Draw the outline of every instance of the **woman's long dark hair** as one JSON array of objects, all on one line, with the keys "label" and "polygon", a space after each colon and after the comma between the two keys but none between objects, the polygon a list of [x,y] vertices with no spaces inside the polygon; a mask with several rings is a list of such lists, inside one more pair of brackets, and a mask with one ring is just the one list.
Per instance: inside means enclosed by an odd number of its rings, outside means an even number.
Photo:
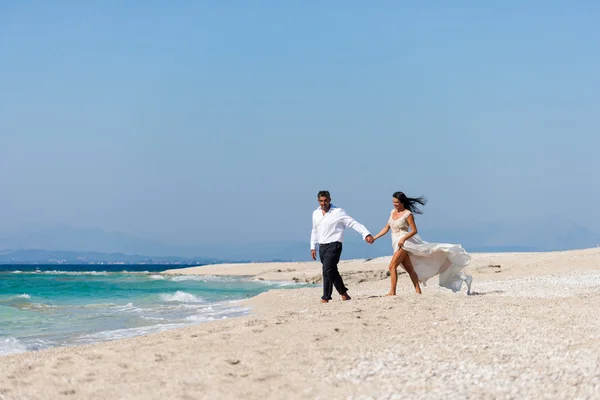
[{"label": "woman's long dark hair", "polygon": [[400,201],[403,206],[411,212],[415,214],[422,214],[422,211],[418,208],[417,204],[424,206],[427,202],[426,198],[422,196],[421,197],[413,198],[407,197],[404,193],[399,191],[394,193],[393,197]]}]

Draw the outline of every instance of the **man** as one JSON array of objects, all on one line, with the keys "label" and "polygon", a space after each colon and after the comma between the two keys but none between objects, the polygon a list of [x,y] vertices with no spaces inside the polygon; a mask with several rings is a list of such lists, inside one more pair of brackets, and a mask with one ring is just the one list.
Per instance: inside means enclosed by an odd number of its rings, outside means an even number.
[{"label": "man", "polygon": [[341,296],[343,301],[352,299],[348,294],[338,270],[338,264],[341,256],[344,231],[347,228],[352,228],[361,234],[366,242],[370,244],[374,241],[372,236],[368,230],[364,226],[353,219],[342,209],[331,204],[331,199],[329,191],[320,191],[318,194],[318,201],[321,206],[313,212],[312,221],[313,225],[311,235],[311,253],[313,260],[316,260],[317,244],[319,249],[319,256],[322,264],[323,284],[323,290],[322,303],[328,303],[332,298],[333,285]]}]

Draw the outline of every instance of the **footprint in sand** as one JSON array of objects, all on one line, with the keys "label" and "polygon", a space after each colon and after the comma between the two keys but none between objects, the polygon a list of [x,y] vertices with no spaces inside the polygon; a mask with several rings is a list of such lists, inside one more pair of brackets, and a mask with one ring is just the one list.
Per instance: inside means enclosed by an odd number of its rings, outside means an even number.
[{"label": "footprint in sand", "polygon": [[85,378],[82,380],[85,382],[94,382],[96,379],[96,374],[93,372],[87,372],[89,373],[85,374]]},{"label": "footprint in sand", "polygon": [[278,376],[274,374],[270,374],[272,375],[266,375],[253,379],[258,382],[263,382],[267,380],[273,379],[274,378]]}]

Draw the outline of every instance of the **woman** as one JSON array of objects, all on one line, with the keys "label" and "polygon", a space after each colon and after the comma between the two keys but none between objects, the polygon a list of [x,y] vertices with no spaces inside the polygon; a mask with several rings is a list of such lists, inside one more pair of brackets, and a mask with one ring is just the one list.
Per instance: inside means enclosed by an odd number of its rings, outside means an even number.
[{"label": "woman", "polygon": [[418,233],[413,214],[423,214],[416,204],[425,205],[426,201],[423,197],[409,198],[402,192],[393,193],[393,208],[386,226],[372,239],[376,240],[385,235],[392,229],[392,242],[394,253],[389,266],[391,281],[391,289],[387,296],[396,296],[397,276],[397,268],[401,263],[409,275],[417,293],[421,294],[420,282],[425,284],[428,279],[439,274],[439,285],[450,289],[456,292],[460,290],[464,281],[467,286],[467,295],[470,291],[472,277],[464,274],[461,270],[470,263],[470,256],[460,245],[423,242]]}]

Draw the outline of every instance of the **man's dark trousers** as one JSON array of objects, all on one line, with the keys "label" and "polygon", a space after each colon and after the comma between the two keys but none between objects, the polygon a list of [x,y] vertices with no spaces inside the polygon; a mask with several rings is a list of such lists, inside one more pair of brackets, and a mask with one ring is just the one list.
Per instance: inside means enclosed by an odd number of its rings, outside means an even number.
[{"label": "man's dark trousers", "polygon": [[323,272],[323,293],[322,300],[331,300],[332,290],[333,292],[333,285],[340,294],[345,294],[348,290],[344,285],[342,278],[338,270],[338,265],[342,251],[342,242],[332,242],[334,243],[320,244],[319,247],[319,256],[322,264]]}]

